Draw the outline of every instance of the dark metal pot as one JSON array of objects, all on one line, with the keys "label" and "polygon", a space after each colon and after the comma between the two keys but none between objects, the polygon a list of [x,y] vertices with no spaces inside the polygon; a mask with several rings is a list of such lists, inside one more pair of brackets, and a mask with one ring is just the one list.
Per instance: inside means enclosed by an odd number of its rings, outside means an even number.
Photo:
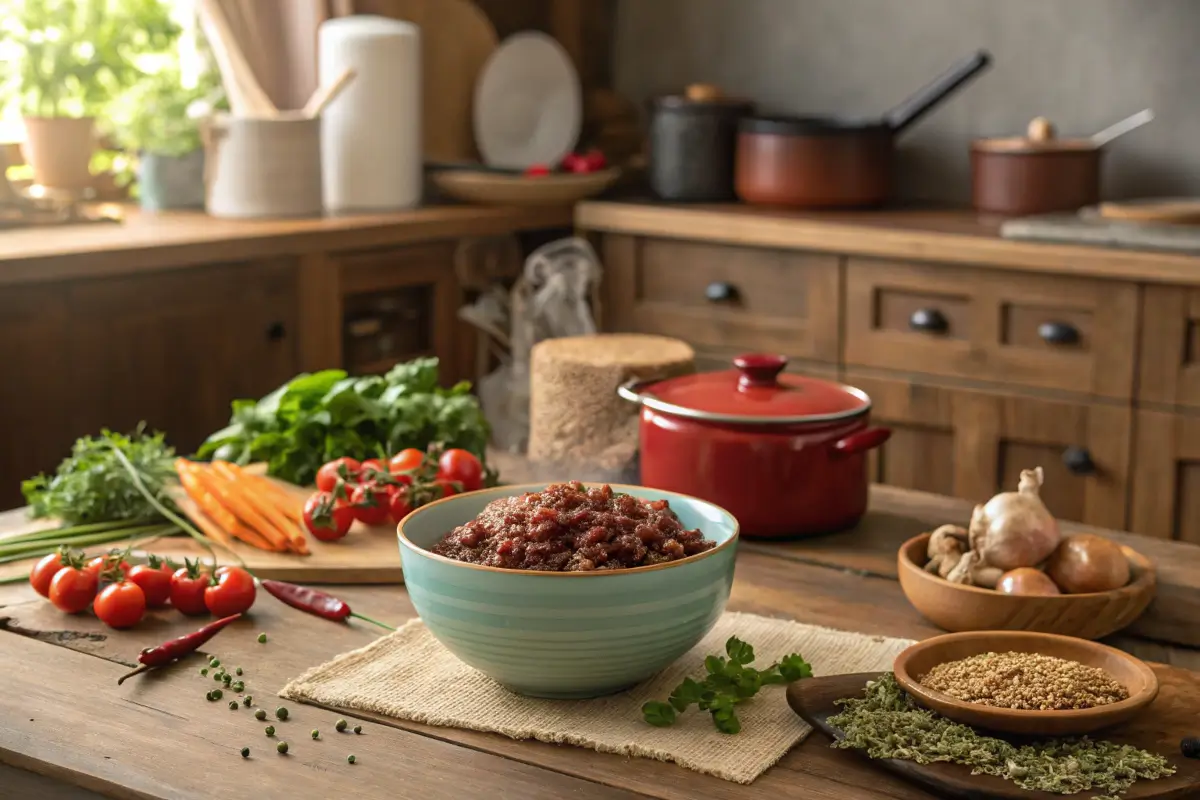
[{"label": "dark metal pot", "polygon": [[959,62],[881,119],[856,120],[831,117],[748,117],[740,121],[735,164],[735,184],[738,197],[749,203],[807,208],[865,207],[883,204],[890,195],[894,138],[991,63],[989,54],[981,50]]},{"label": "dark metal pot", "polygon": [[1001,138],[976,140],[971,146],[972,184],[973,205],[978,211],[1016,216],[1075,210],[1097,204],[1101,197],[1101,168],[1104,149],[1089,138],[1057,139],[1052,126],[1040,117],[1030,123],[1026,137]]},{"label": "dark metal pot", "polygon": [[687,202],[718,202],[735,200],[734,183],[734,161],[739,120],[753,111],[753,105],[745,100],[723,97],[715,87],[694,84],[682,95],[665,96],[654,99],[650,123],[649,182],[654,193],[665,200]]}]

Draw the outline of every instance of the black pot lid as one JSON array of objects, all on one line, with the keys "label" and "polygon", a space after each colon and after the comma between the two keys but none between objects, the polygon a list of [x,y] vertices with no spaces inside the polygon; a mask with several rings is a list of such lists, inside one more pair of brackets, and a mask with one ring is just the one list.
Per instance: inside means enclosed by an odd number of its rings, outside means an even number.
[{"label": "black pot lid", "polygon": [[782,115],[774,116],[758,115],[742,119],[739,123],[739,132],[746,133],[785,135],[832,135],[883,132],[889,131],[888,125],[877,118],[858,119],[824,116],[790,116]]}]

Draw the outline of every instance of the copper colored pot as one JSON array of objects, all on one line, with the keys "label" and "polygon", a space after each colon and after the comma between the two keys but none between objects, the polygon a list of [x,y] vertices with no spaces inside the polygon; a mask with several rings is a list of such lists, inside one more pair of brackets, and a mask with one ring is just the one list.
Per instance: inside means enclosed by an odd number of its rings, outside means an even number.
[{"label": "copper colored pot", "polygon": [[972,189],[973,205],[978,211],[1015,216],[1075,210],[1097,204],[1101,197],[1101,163],[1104,150],[1089,138],[1056,139],[1051,124],[1040,118],[1031,122],[1026,137],[975,140],[971,147]]}]

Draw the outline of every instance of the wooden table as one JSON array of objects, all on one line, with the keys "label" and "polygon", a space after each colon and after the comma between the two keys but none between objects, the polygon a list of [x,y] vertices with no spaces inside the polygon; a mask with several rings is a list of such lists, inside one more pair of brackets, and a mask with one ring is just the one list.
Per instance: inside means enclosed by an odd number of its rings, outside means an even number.
[{"label": "wooden table", "polygon": [[[292,720],[280,725],[295,744],[293,756],[280,757],[247,712],[204,700],[211,685],[198,675],[199,657],[117,687],[115,682],[142,648],[197,627],[174,612],[159,613],[129,632],[110,632],[91,616],[65,617],[23,585],[0,587],[0,669],[7,680],[0,698],[0,796],[60,798],[313,798],[344,796],[359,798],[595,798],[864,800],[931,796],[843,752],[830,750],[826,739],[816,733],[750,786],[736,785],[659,762],[405,722],[362,720],[363,736],[333,733],[333,713],[290,703]],[[856,530],[801,543],[742,543],[730,608],[877,634],[923,638],[939,632],[909,607],[895,579],[894,551],[903,538],[969,512],[966,502],[876,486],[869,515]],[[302,614],[261,593],[250,622],[230,628],[210,645],[225,663],[246,667],[249,689],[261,703],[291,678],[337,654],[364,645],[379,634],[368,625],[328,623]],[[1133,537],[1135,545],[1157,561],[1163,586],[1159,600],[1138,625],[1113,642],[1153,660],[1200,670],[1200,652],[1178,644],[1200,645],[1200,554],[1185,546]],[[360,612],[397,624],[415,614],[403,587],[331,587]],[[307,731],[319,726],[323,741],[311,743]],[[238,749],[250,746],[252,759],[240,759]],[[270,634],[266,645],[255,642],[259,630]],[[344,760],[351,751],[359,760],[353,767]],[[784,702],[781,692],[767,701]]]}]

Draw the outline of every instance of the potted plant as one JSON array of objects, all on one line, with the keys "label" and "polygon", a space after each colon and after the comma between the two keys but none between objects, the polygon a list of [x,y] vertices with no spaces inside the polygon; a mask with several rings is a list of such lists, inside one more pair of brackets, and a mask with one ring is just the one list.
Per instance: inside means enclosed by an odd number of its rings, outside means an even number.
[{"label": "potted plant", "polygon": [[120,145],[137,156],[138,191],[142,208],[149,210],[204,207],[204,154],[201,133],[201,119],[210,115],[214,109],[227,107],[217,73],[206,70],[188,87],[178,67],[171,67],[148,77],[120,99],[127,116],[118,121],[116,138]]},{"label": "potted plant", "polygon": [[89,164],[96,147],[95,120],[114,96],[135,84],[143,75],[147,60],[167,52],[182,32],[161,0],[5,0],[0,5],[0,39],[15,69],[8,70],[9,89],[18,96],[26,127],[25,158],[32,168],[35,183],[54,189],[81,191],[93,184]]}]

